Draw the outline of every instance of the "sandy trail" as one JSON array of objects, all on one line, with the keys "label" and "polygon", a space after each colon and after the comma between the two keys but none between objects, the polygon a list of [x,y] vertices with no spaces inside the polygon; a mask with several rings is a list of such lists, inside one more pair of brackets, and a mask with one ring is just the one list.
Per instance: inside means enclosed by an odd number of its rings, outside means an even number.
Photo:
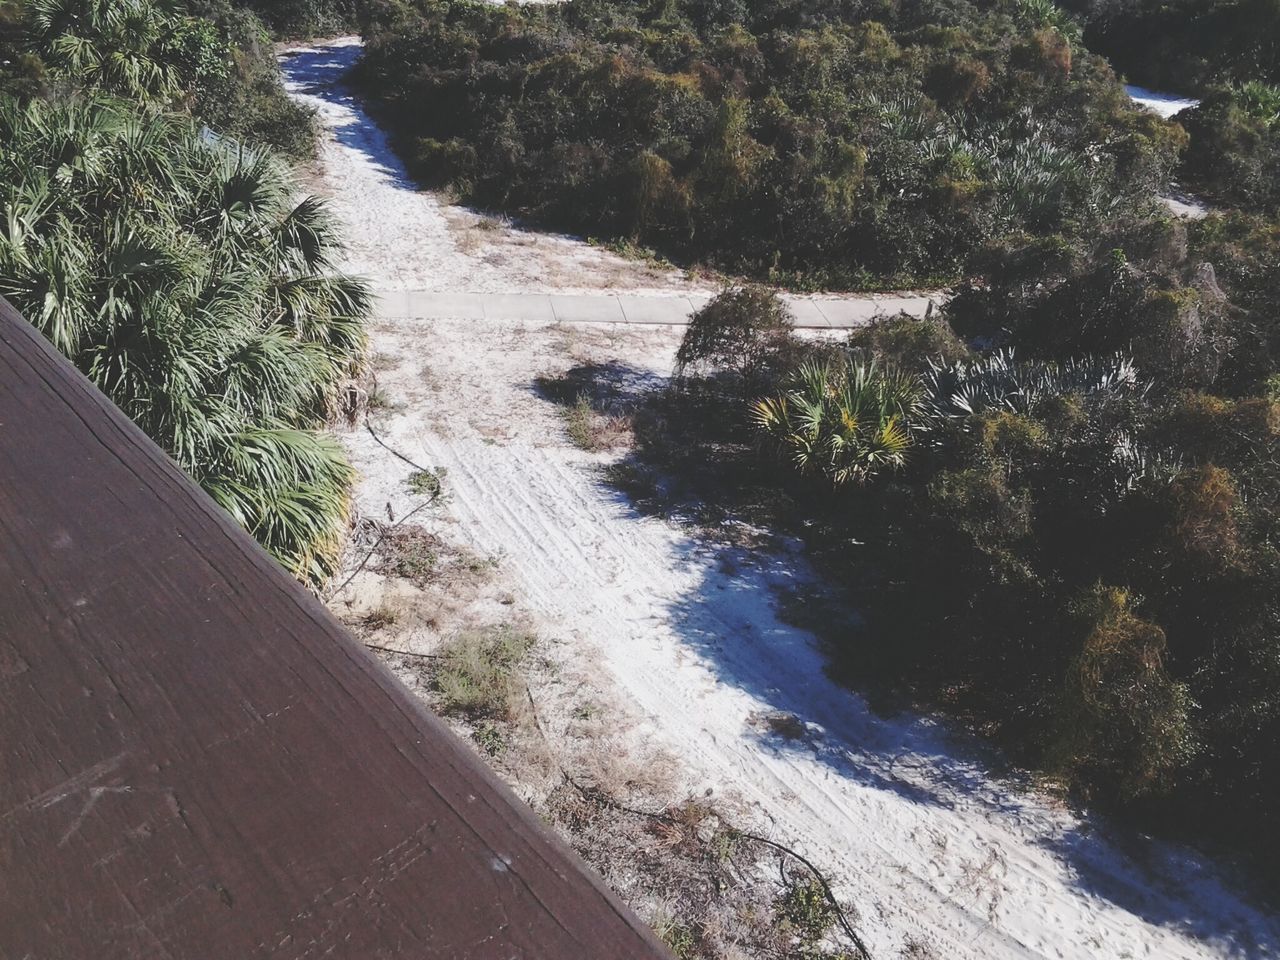
[{"label": "sandy trail", "polygon": [[[777,595],[815,583],[796,547],[746,553],[637,512],[597,476],[601,459],[570,446],[555,408],[536,394],[532,379],[586,362],[617,362],[643,378],[668,374],[677,337],[671,330],[462,321],[384,320],[372,330],[373,349],[381,358],[380,387],[391,403],[376,415],[388,441],[420,462],[443,469],[450,503],[436,522],[480,554],[498,556],[545,633],[583,670],[604,674],[645,736],[682,760],[690,785],[746,807],[757,825],[800,849],[840,880],[874,956],[975,960],[982,958],[1260,958],[1280,955],[1280,924],[1233,892],[1212,865],[1183,850],[1111,830],[1101,821],[1075,816],[1050,799],[992,777],[976,748],[928,717],[878,717],[862,699],[828,680],[815,637],[781,621]],[[481,267],[427,228],[441,210],[417,206],[424,233],[399,237],[378,234],[378,211],[424,203],[402,180],[361,181],[359,201],[336,194],[337,206],[371,271],[430,269],[453,282],[514,283],[521,269],[533,273],[549,254],[541,251],[517,268]],[[362,476],[357,498],[363,513],[403,515],[414,501],[404,483],[410,469],[360,432],[345,438]],[[372,148],[375,133],[337,130],[326,143],[320,183],[342,185],[358,165],[395,163]],[[770,732],[759,717],[779,713],[799,718],[804,735],[787,738]]]},{"label": "sandy trail", "polygon": [[324,135],[312,188],[331,199],[333,209],[344,223],[349,247],[345,269],[369,277],[376,289],[474,293],[595,292],[624,288],[630,293],[658,294],[712,291],[712,285],[691,280],[682,273],[628,259],[570,237],[520,229],[500,219],[481,216],[434,193],[416,189],[385,135],[340,80],[360,54],[360,39],[349,36],[322,44],[288,47],[281,56],[286,88],[295,99],[316,110]]}]

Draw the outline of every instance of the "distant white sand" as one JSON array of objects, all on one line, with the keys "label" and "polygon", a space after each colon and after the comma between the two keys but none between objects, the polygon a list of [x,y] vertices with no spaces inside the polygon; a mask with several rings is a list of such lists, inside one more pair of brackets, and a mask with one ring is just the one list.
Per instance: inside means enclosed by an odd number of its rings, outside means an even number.
[{"label": "distant white sand", "polygon": [[1126,85],[1125,89],[1131,99],[1141,106],[1166,118],[1172,117],[1183,110],[1193,108],[1199,105],[1199,100],[1150,90],[1133,85]]}]

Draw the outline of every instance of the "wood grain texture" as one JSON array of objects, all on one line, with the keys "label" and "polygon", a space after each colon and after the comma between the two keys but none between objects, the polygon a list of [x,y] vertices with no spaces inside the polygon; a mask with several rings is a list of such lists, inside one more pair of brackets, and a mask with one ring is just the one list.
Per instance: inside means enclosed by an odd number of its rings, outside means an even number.
[{"label": "wood grain texture", "polygon": [[359,958],[605,958],[657,960],[667,955],[643,925],[419,702],[8,305],[0,299],[0,959],[9,960],[152,958]]}]

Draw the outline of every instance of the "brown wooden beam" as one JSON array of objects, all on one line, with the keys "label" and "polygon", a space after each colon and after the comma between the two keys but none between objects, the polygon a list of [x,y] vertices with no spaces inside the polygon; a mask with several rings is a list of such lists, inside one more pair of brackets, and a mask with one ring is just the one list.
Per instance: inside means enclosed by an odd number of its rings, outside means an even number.
[{"label": "brown wooden beam", "polygon": [[645,927],[433,716],[311,596],[287,575],[149,440],[7,304],[0,300],[0,959],[139,958],[352,958],[537,958],[654,960],[668,956]]}]

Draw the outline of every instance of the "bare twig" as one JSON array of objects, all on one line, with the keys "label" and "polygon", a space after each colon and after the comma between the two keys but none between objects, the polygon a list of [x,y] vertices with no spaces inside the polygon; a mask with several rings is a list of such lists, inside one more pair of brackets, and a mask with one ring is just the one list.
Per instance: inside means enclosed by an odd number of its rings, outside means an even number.
[{"label": "bare twig", "polygon": [[[862,960],[871,960],[871,954],[836,898],[825,875],[807,858],[790,847],[760,835],[732,827],[736,836],[765,845],[795,859],[807,869],[819,883],[825,898],[833,910],[842,929]],[[598,803],[618,811],[679,827],[681,823],[664,812],[651,812],[630,807],[618,801],[600,789],[581,785],[556,761],[563,779],[588,801]],[[550,747],[550,741],[541,724],[534,699],[527,683],[525,689],[535,727],[542,738]]]},{"label": "bare twig", "polygon": [[[337,587],[324,596],[325,603],[331,600],[350,584],[355,577],[362,571],[388,536],[413,516],[439,501],[441,491],[437,490],[433,495],[391,525],[381,528],[379,536],[373,545],[350,575]],[[385,442],[374,429],[366,409],[364,420],[366,428],[375,442],[399,459],[420,471],[430,472]],[[374,380],[376,390],[376,376]]]},{"label": "bare twig", "polygon": [[432,497],[411,510],[394,523],[387,526],[381,526],[378,538],[353,571],[345,580],[324,597],[325,602],[330,601],[345,589],[364,568],[388,536],[413,516],[435,503],[437,497]]},{"label": "bare twig", "polygon": [[364,646],[369,649],[376,651],[413,658],[432,660],[438,660],[443,659],[443,655],[420,653],[396,649],[366,642],[365,641]]}]

